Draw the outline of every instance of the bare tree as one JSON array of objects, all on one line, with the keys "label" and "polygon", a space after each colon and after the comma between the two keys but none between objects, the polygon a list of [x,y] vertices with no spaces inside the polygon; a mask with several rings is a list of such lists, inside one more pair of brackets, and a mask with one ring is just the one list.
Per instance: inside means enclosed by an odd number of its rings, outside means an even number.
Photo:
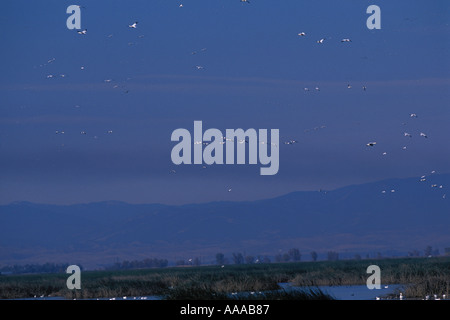
[{"label": "bare tree", "polygon": [[429,245],[425,248],[424,253],[425,257],[431,256],[433,251],[432,248],[433,247]]},{"label": "bare tree", "polygon": [[243,253],[234,253],[232,254],[233,256],[233,262],[236,264],[243,264],[244,262],[244,258],[242,254]]},{"label": "bare tree", "polygon": [[339,254],[337,252],[333,251],[328,251],[327,254],[327,260],[330,261],[337,261],[339,258]]},{"label": "bare tree", "polygon": [[248,256],[245,256],[245,263],[248,264],[253,264],[255,259],[254,258],[254,257],[250,255],[246,255]]},{"label": "bare tree", "polygon": [[216,256],[216,263],[219,265],[224,265],[225,263],[225,257],[223,253],[217,253]]},{"label": "bare tree", "polygon": [[299,250],[295,248],[293,248],[289,250],[288,253],[292,261],[300,261],[301,259],[301,255]]}]

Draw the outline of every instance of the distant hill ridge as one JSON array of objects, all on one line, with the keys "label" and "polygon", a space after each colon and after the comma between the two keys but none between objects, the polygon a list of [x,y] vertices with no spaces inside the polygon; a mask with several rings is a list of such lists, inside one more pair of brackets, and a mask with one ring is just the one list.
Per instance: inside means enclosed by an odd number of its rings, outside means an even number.
[{"label": "distant hill ridge", "polygon": [[118,201],[108,201],[84,204],[64,205],[37,204],[28,202],[16,202],[0,207],[0,264],[32,262],[62,262],[81,261],[86,267],[110,263],[115,259],[126,259],[152,257],[175,259],[196,256],[212,259],[216,252],[230,253],[239,251],[251,254],[272,254],[295,247],[304,252],[334,250],[344,252],[403,252],[415,249],[423,250],[426,244],[438,248],[450,247],[450,197],[445,196],[450,183],[450,174],[430,174],[422,182],[420,177],[387,180],[345,187],[329,191],[299,191],[270,199],[239,202],[215,202],[172,206],[160,204],[130,204]]}]

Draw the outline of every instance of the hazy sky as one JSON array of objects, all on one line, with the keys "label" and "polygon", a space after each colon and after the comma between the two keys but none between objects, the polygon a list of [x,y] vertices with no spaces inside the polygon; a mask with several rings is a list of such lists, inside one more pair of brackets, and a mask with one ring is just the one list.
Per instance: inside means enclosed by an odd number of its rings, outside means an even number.
[{"label": "hazy sky", "polygon": [[[114,200],[136,203],[184,203],[223,200],[250,200],[270,197],[298,190],[330,189],[345,185],[398,177],[420,176],[434,170],[438,173],[450,173],[450,2],[446,0],[432,1],[343,1],[252,0],[249,5],[238,0],[56,1],[4,1],[0,15],[2,49],[0,57],[0,202],[25,201],[62,204]],[[259,176],[260,165],[215,165],[203,170],[201,165],[174,165],[171,160],[171,132],[179,127],[193,131],[193,120],[202,120],[204,129],[280,129],[280,169],[276,176]],[[87,29],[86,36],[68,29],[66,8],[72,4],[81,5],[81,29]],[[381,30],[369,30],[366,25],[368,5],[381,7]],[[299,140],[295,145],[283,145],[289,139]],[[365,145],[372,141],[378,142],[373,148]],[[137,29],[127,27],[137,20]],[[342,38],[351,38],[351,42],[341,43]],[[419,136],[423,131],[429,138]]]}]

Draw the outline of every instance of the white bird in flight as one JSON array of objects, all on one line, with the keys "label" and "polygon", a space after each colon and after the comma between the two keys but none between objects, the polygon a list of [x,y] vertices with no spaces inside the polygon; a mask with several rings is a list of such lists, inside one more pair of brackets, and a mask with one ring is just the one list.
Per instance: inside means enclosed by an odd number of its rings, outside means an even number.
[{"label": "white bird in flight", "polygon": [[87,29],[83,29],[85,30],[81,30],[77,31],[78,34],[85,35],[87,34]]},{"label": "white bird in flight", "polygon": [[342,42],[351,42],[351,39],[345,38],[340,41]]},{"label": "white bird in flight", "polygon": [[302,32],[298,33],[298,36],[306,36],[306,33],[305,32]]},{"label": "white bird in flight", "polygon": [[376,145],[376,142],[371,142],[367,143],[367,146],[372,146]]},{"label": "white bird in flight", "polygon": [[420,136],[427,138],[429,137],[424,133],[422,132],[421,131]]},{"label": "white bird in flight", "polygon": [[317,43],[322,44],[324,43],[325,39],[323,38],[319,40],[318,39]]},{"label": "white bird in flight", "polygon": [[132,24],[128,26],[131,28],[137,28],[137,24],[138,22],[137,21]]}]

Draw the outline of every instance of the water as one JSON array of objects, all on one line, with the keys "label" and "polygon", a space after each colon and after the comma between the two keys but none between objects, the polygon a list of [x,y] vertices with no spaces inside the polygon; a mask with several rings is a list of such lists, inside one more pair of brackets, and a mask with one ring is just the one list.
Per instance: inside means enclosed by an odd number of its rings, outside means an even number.
[{"label": "water", "polygon": [[393,294],[398,293],[400,289],[404,287],[404,286],[400,284],[382,285],[380,289],[368,289],[366,285],[359,285],[337,286],[329,286],[307,287],[295,287],[288,283],[280,283],[279,285],[284,289],[288,290],[303,289],[313,288],[317,288],[328,294],[334,298],[338,300],[376,300],[377,297],[383,298],[385,296],[389,294]]},{"label": "water", "polygon": [[[328,294],[338,300],[374,300],[379,296],[382,300],[384,295],[398,293],[400,289],[404,287],[403,285],[399,284],[387,285],[389,286],[382,285],[380,289],[368,289],[366,285],[333,286],[303,287],[299,287],[293,286],[289,283],[278,283],[282,290],[305,290],[317,288]],[[139,296],[135,297],[131,296],[125,297],[86,299],[89,300],[161,300],[162,296]],[[50,297],[23,298],[14,300],[65,300],[65,297]],[[238,296],[245,297],[254,293],[248,292],[240,292]]]},{"label": "water", "polygon": [[[77,299],[80,300],[162,300],[162,297],[158,296],[128,296],[126,297],[103,298],[99,298],[83,299]],[[43,296],[45,297],[40,297],[26,298],[10,299],[13,300],[70,300],[63,297],[54,296],[48,297],[50,296]]]}]

